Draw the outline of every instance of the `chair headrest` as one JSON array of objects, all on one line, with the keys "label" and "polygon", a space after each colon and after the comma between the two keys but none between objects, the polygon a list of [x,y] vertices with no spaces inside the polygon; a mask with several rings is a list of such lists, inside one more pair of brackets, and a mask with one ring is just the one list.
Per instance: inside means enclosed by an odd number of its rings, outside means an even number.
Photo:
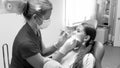
[{"label": "chair headrest", "polygon": [[97,28],[98,23],[96,19],[91,19],[84,22],[87,23],[91,25],[95,28]]}]

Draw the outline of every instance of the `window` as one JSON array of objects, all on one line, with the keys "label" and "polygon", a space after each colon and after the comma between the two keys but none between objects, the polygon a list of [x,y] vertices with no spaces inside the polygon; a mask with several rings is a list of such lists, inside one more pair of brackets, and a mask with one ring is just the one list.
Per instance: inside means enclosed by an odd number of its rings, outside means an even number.
[{"label": "window", "polygon": [[91,19],[91,18],[95,18],[96,10],[96,0],[65,0],[65,26],[72,26],[74,23],[79,22],[80,22]]}]

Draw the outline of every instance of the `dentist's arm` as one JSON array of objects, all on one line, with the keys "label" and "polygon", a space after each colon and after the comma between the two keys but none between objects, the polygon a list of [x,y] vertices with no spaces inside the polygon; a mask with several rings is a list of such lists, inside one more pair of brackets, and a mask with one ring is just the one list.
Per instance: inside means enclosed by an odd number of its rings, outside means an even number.
[{"label": "dentist's arm", "polygon": [[[46,48],[44,44],[43,43],[43,47],[41,48],[43,48],[42,55],[44,56],[48,56],[55,52],[57,50],[59,49],[55,46],[60,44],[58,44],[54,45]],[[60,46],[61,46],[62,45],[60,45]]]},{"label": "dentist's arm", "polygon": [[[43,66],[46,62],[50,60],[49,58],[46,58],[42,56],[40,51],[42,51],[38,48],[40,47],[36,47],[38,46],[33,42],[25,42],[21,44],[20,43],[20,47],[18,51],[19,51],[20,57],[24,59],[24,61],[28,62],[29,64],[35,68],[39,68],[43,67]],[[21,60],[22,60],[22,59],[21,58]]]},{"label": "dentist's arm", "polygon": [[61,34],[58,40],[55,44],[50,47],[48,47],[46,48],[44,44],[42,46],[43,48],[42,47],[43,51],[42,52],[44,56],[46,56],[50,55],[60,48],[62,45],[63,47],[63,45],[69,37],[68,37],[66,33],[62,33],[62,36]]},{"label": "dentist's arm", "polygon": [[49,61],[50,60],[48,60],[45,58],[39,53],[38,53],[34,55],[27,58],[26,57],[27,62],[33,66],[35,68],[39,68],[43,67],[44,64]]},{"label": "dentist's arm", "polygon": [[71,38],[68,39],[64,44],[57,52],[55,52],[57,53],[52,55],[52,59],[57,60],[59,63],[63,57],[74,48],[76,47],[77,41],[77,40],[71,37]]}]

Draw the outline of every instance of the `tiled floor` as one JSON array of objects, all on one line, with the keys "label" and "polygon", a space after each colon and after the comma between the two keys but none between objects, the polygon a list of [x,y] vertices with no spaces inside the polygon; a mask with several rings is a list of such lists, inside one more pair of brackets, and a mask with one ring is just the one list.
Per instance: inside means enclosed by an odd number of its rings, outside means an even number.
[{"label": "tiled floor", "polygon": [[115,47],[109,46],[105,46],[105,52],[102,62],[102,67],[105,68],[120,68],[120,47]]}]

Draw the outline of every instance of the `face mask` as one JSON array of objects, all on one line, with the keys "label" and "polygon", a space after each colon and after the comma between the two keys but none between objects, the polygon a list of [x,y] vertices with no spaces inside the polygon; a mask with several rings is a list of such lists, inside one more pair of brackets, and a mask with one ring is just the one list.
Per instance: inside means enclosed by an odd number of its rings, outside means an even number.
[{"label": "face mask", "polygon": [[50,25],[51,21],[50,19],[46,20],[43,20],[43,23],[41,25],[37,26],[39,29],[43,29],[48,27]]}]

